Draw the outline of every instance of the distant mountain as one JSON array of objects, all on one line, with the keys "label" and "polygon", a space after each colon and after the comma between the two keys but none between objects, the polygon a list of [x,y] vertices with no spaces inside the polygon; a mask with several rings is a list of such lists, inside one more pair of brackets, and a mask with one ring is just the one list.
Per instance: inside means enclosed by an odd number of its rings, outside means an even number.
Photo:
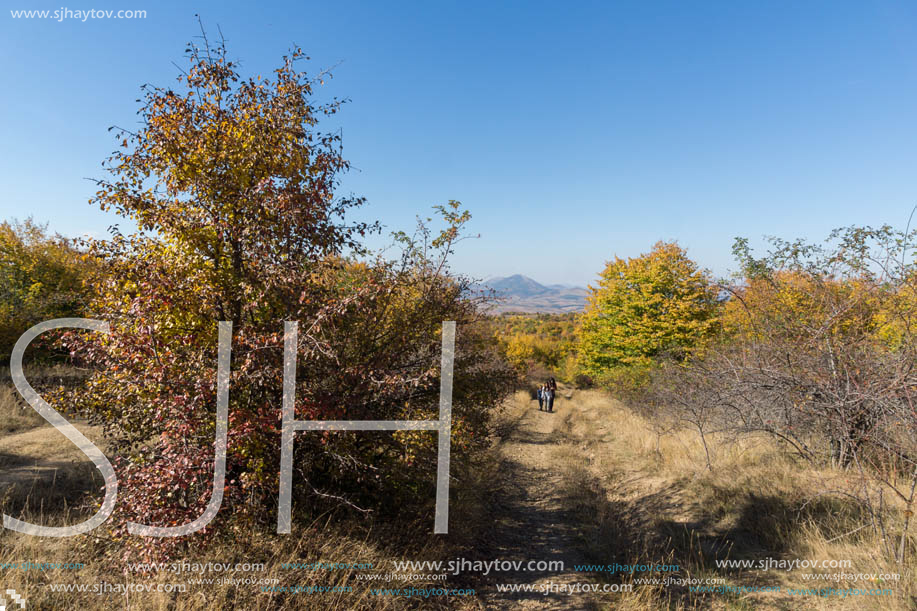
[{"label": "distant mountain", "polygon": [[493,278],[481,284],[478,288],[483,290],[492,289],[500,300],[490,308],[492,313],[514,312],[537,313],[564,313],[584,310],[588,291],[584,288],[559,284],[545,286],[523,275],[517,274],[509,277]]},{"label": "distant mountain", "polygon": [[486,282],[485,285],[504,295],[518,297],[530,297],[550,293],[552,289],[541,284],[528,277],[517,274],[503,278],[495,278]]}]

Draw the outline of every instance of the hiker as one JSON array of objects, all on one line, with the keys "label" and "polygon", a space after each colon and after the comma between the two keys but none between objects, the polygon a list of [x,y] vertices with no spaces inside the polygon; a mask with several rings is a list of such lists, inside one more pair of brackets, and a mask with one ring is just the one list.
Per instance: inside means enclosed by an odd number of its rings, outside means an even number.
[{"label": "hiker", "polygon": [[537,396],[539,404],[539,411],[543,411],[544,401],[544,385],[538,387],[537,392]]},{"label": "hiker", "polygon": [[548,413],[553,412],[553,408],[554,400],[556,392],[556,383],[552,377],[544,386],[544,390],[543,394],[545,399],[544,400]]}]

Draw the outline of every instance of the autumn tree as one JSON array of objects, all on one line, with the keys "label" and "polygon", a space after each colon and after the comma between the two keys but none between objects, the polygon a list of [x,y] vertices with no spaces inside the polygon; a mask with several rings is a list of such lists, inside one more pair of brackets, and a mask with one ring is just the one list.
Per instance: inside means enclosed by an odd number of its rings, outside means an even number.
[{"label": "autumn tree", "polygon": [[715,431],[732,436],[771,435],[788,453],[824,468],[829,465],[842,469],[851,489],[849,496],[860,501],[869,525],[884,544],[886,554],[901,563],[912,556],[910,526],[917,501],[917,375],[913,366],[917,357],[917,267],[913,255],[917,232],[885,228],[851,227],[835,231],[822,243],[773,239],[765,255],[754,257],[746,239],[737,240],[734,249],[741,271],[722,317],[722,333],[707,346],[702,357],[664,367],[655,377],[642,402],[655,412],[656,419],[688,422],[704,436]]},{"label": "autumn tree", "polygon": [[[421,223],[416,234],[397,234],[400,257],[384,259],[368,253],[361,239],[377,225],[346,220],[348,211],[363,204],[362,198],[336,195],[341,176],[350,166],[341,153],[340,132],[320,132],[319,120],[340,110],[340,101],[316,104],[313,91],[327,75],[309,76],[298,68],[305,55],[296,48],[269,77],[242,77],[222,44],[205,39],[187,47],[188,65],[175,87],[145,86],[139,130],[117,130],[120,149],[105,164],[111,176],[101,182],[92,203],[132,220],[140,231],[90,243],[92,255],[103,264],[92,306],[94,316],[112,324],[109,336],[69,333],[63,340],[75,357],[95,370],[85,388],[58,399],[59,406],[74,407],[104,425],[116,452],[121,487],[120,518],[158,526],[186,524],[201,514],[210,496],[214,450],[217,321],[233,322],[226,491],[222,511],[207,532],[230,520],[269,523],[277,499],[284,320],[298,321],[296,419],[434,419],[438,413],[439,333],[443,320],[456,320],[459,328],[455,369],[453,440],[455,473],[485,438],[488,409],[500,402],[507,371],[475,332],[476,304],[467,298],[469,281],[448,274],[447,260],[469,216],[455,201],[438,208],[445,227],[438,232]],[[294,516],[328,503],[358,511],[424,511],[432,505],[436,436],[423,430],[394,433],[309,433],[296,436]],[[144,541],[146,554],[168,552],[169,541]]]},{"label": "autumn tree", "polygon": [[554,376],[571,383],[577,378],[576,362],[575,313],[555,314],[540,313],[538,314],[505,314],[490,318],[490,326],[504,358],[515,367],[518,372],[532,381],[542,382],[544,378]]},{"label": "autumn tree", "polygon": [[80,315],[87,305],[88,290],[83,281],[89,277],[89,265],[73,241],[62,236],[49,234],[46,226],[28,219],[22,223],[4,222],[0,225],[0,361],[7,361],[15,342],[23,332],[36,323],[55,318]]},{"label": "autumn tree", "polygon": [[718,306],[717,293],[707,273],[699,268],[676,243],[658,242],[649,253],[625,260],[617,257],[608,263],[602,273],[597,287],[592,287],[579,332],[579,355],[582,368],[591,376],[602,377],[613,370],[647,368],[656,357],[665,353],[683,356],[689,353],[715,330]]}]

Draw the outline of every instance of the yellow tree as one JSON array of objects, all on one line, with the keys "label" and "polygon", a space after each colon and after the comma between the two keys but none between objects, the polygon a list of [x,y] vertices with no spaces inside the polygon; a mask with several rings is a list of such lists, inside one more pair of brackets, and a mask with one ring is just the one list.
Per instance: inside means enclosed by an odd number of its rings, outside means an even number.
[{"label": "yellow tree", "polygon": [[717,292],[706,271],[700,269],[676,243],[658,242],[649,253],[625,260],[617,257],[606,265],[597,287],[592,287],[579,335],[581,365],[586,374],[599,377],[612,370],[624,367],[647,367],[653,358],[664,353],[687,354],[714,331],[718,307]]},{"label": "yellow tree", "polygon": [[0,361],[6,362],[15,342],[24,331],[36,323],[55,318],[80,315],[86,309],[87,291],[83,281],[88,276],[90,266],[72,241],[59,235],[50,235],[45,226],[28,219],[22,223],[0,222]]}]

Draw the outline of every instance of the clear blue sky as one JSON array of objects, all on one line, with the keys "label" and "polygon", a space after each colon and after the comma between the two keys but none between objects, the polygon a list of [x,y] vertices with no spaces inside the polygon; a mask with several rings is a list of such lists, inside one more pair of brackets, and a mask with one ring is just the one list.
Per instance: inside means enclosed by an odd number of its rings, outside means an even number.
[{"label": "clear blue sky", "polygon": [[463,243],[453,268],[478,277],[523,273],[543,282],[589,283],[610,257],[639,255],[660,239],[676,239],[703,265],[723,274],[731,267],[730,246],[735,235],[821,238],[833,227],[850,224],[904,224],[917,200],[917,4],[901,2],[430,2],[289,1],[260,7],[245,3],[163,3],[140,0],[77,2],[67,8],[145,9],[146,19],[39,20],[11,18],[10,9],[59,9],[63,3],[13,0],[0,17],[2,218],[34,216],[64,234],[102,234],[114,220],[86,204],[94,186],[83,177],[101,177],[100,163],[115,146],[108,125],[132,126],[141,83],[171,84],[187,41],[197,34],[196,11],[212,31],[219,25],[245,72],[267,73],[294,42],[313,56],[313,69],[341,63],[320,95],[352,98],[340,117],[346,155],[359,170],[347,179],[346,188],[369,198],[368,213],[393,228],[411,228],[414,216],[447,199],[460,199],[473,213],[472,229],[483,238]]}]

